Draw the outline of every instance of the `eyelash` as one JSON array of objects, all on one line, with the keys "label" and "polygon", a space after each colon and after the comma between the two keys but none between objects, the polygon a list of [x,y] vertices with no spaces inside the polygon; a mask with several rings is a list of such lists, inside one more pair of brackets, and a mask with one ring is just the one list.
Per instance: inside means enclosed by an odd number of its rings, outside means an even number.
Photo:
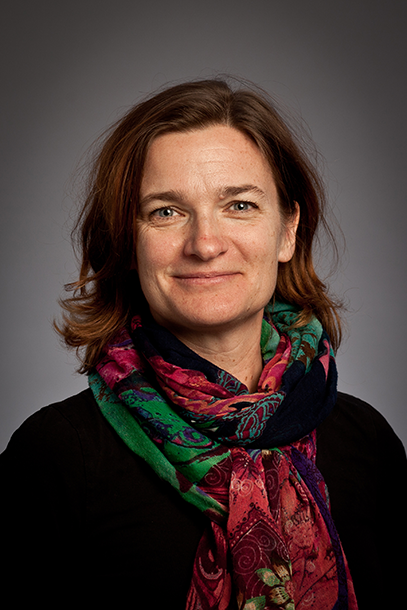
[{"label": "eyelash", "polygon": [[169,206],[164,206],[166,207],[161,207],[156,209],[151,212],[151,216],[158,216],[161,218],[167,218],[172,216],[172,214],[167,216],[163,216],[158,213],[163,211],[168,210],[172,212],[172,213],[176,211],[175,210]]},{"label": "eyelash", "polygon": [[[233,202],[230,207],[237,206],[241,204],[246,206],[250,206],[252,208],[257,208],[257,205],[254,203],[250,201],[239,200],[234,202]],[[243,210],[235,210],[238,211],[248,211],[249,208],[247,207]]]},{"label": "eyelash", "polygon": [[[164,206],[151,211],[150,217],[158,216],[160,218],[171,218],[176,210],[170,206]],[[239,200],[233,202],[229,205],[229,209],[234,208],[234,206],[244,205],[246,209],[233,209],[237,212],[242,212],[249,211],[250,208],[257,208],[258,206],[252,201]],[[167,210],[172,213],[166,216],[159,213]]]}]

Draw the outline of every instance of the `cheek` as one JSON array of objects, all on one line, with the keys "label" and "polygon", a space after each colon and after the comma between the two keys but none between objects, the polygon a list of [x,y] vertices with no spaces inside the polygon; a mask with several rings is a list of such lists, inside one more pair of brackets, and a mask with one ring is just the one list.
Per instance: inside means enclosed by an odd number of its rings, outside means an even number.
[{"label": "cheek", "polygon": [[261,265],[270,267],[276,265],[278,261],[278,257],[280,246],[280,237],[279,232],[271,228],[269,232],[264,232],[263,235],[258,235],[255,242],[256,244],[256,252],[259,263]]},{"label": "cheek", "polygon": [[143,292],[145,292],[154,276],[154,269],[156,265],[153,244],[146,232],[140,231],[137,237],[136,256],[136,267],[139,277],[139,279]]},{"label": "cheek", "polygon": [[173,239],[166,235],[160,234],[153,234],[148,231],[143,232],[141,231],[138,237],[136,250],[137,258],[137,268],[141,282],[146,281],[150,281],[164,270],[168,268],[176,259],[178,249]]},{"label": "cheek", "polygon": [[277,277],[278,267],[279,243],[278,236],[275,231],[274,231],[269,234],[264,236],[262,242],[257,242],[256,254],[254,264],[257,269],[260,283],[262,284],[264,290],[271,293],[270,296],[274,293]]}]

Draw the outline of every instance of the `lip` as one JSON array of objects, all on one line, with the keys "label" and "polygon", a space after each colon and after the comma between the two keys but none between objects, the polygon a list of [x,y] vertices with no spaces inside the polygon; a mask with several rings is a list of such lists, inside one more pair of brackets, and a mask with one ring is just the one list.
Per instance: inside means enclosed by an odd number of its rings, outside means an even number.
[{"label": "lip", "polygon": [[185,274],[176,275],[172,276],[177,280],[188,283],[203,284],[211,284],[220,283],[228,280],[238,275],[238,272],[229,272],[214,271],[210,272],[193,272]]}]

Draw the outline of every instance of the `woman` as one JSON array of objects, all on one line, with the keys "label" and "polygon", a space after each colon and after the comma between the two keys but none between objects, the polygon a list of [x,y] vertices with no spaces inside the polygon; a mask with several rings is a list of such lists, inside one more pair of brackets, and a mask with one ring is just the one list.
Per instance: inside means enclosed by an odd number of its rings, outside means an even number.
[{"label": "woman", "polygon": [[[384,419],[364,402],[336,393],[335,351],[341,337],[338,310],[312,266],[312,243],[323,214],[323,190],[316,172],[274,107],[262,96],[249,90],[234,91],[223,81],[200,81],[175,86],[134,107],[110,132],[95,163],[79,224],[83,263],[73,296],[64,300],[65,318],[59,330],[68,346],[84,349],[81,371],[89,375],[89,390],[37,412],[16,432],[2,458],[6,493],[6,517],[11,535],[7,552],[12,573],[30,580],[30,596],[88,595],[91,601],[131,602],[137,607],[283,609],[305,608],[357,608],[382,607],[387,600],[389,563],[396,580],[403,560],[400,529],[381,537],[401,509],[401,482],[407,473],[404,448]],[[331,494],[331,515],[326,483]]]}]

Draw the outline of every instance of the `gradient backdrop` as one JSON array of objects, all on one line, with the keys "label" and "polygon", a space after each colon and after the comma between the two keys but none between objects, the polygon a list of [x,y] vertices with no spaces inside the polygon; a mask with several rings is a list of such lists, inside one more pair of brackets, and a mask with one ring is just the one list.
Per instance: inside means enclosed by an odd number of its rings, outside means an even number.
[{"label": "gradient backdrop", "polygon": [[57,300],[64,283],[75,278],[75,263],[69,243],[69,232],[74,211],[73,175],[82,156],[94,139],[135,101],[169,81],[211,76],[225,72],[253,80],[303,116],[325,161],[323,167],[329,187],[330,201],[345,235],[346,249],[331,287],[348,301],[348,334],[338,357],[340,389],[369,401],[384,414],[407,446],[406,391],[407,372],[406,275],[407,246],[406,213],[407,4],[401,1],[349,0],[207,0],[203,1],[131,0],[6,0],[2,3],[1,150],[1,425],[0,450],[5,446],[13,430],[32,412],[49,403],[62,399],[86,387],[86,379],[74,374],[75,360],[59,344],[50,322],[58,312]]}]

